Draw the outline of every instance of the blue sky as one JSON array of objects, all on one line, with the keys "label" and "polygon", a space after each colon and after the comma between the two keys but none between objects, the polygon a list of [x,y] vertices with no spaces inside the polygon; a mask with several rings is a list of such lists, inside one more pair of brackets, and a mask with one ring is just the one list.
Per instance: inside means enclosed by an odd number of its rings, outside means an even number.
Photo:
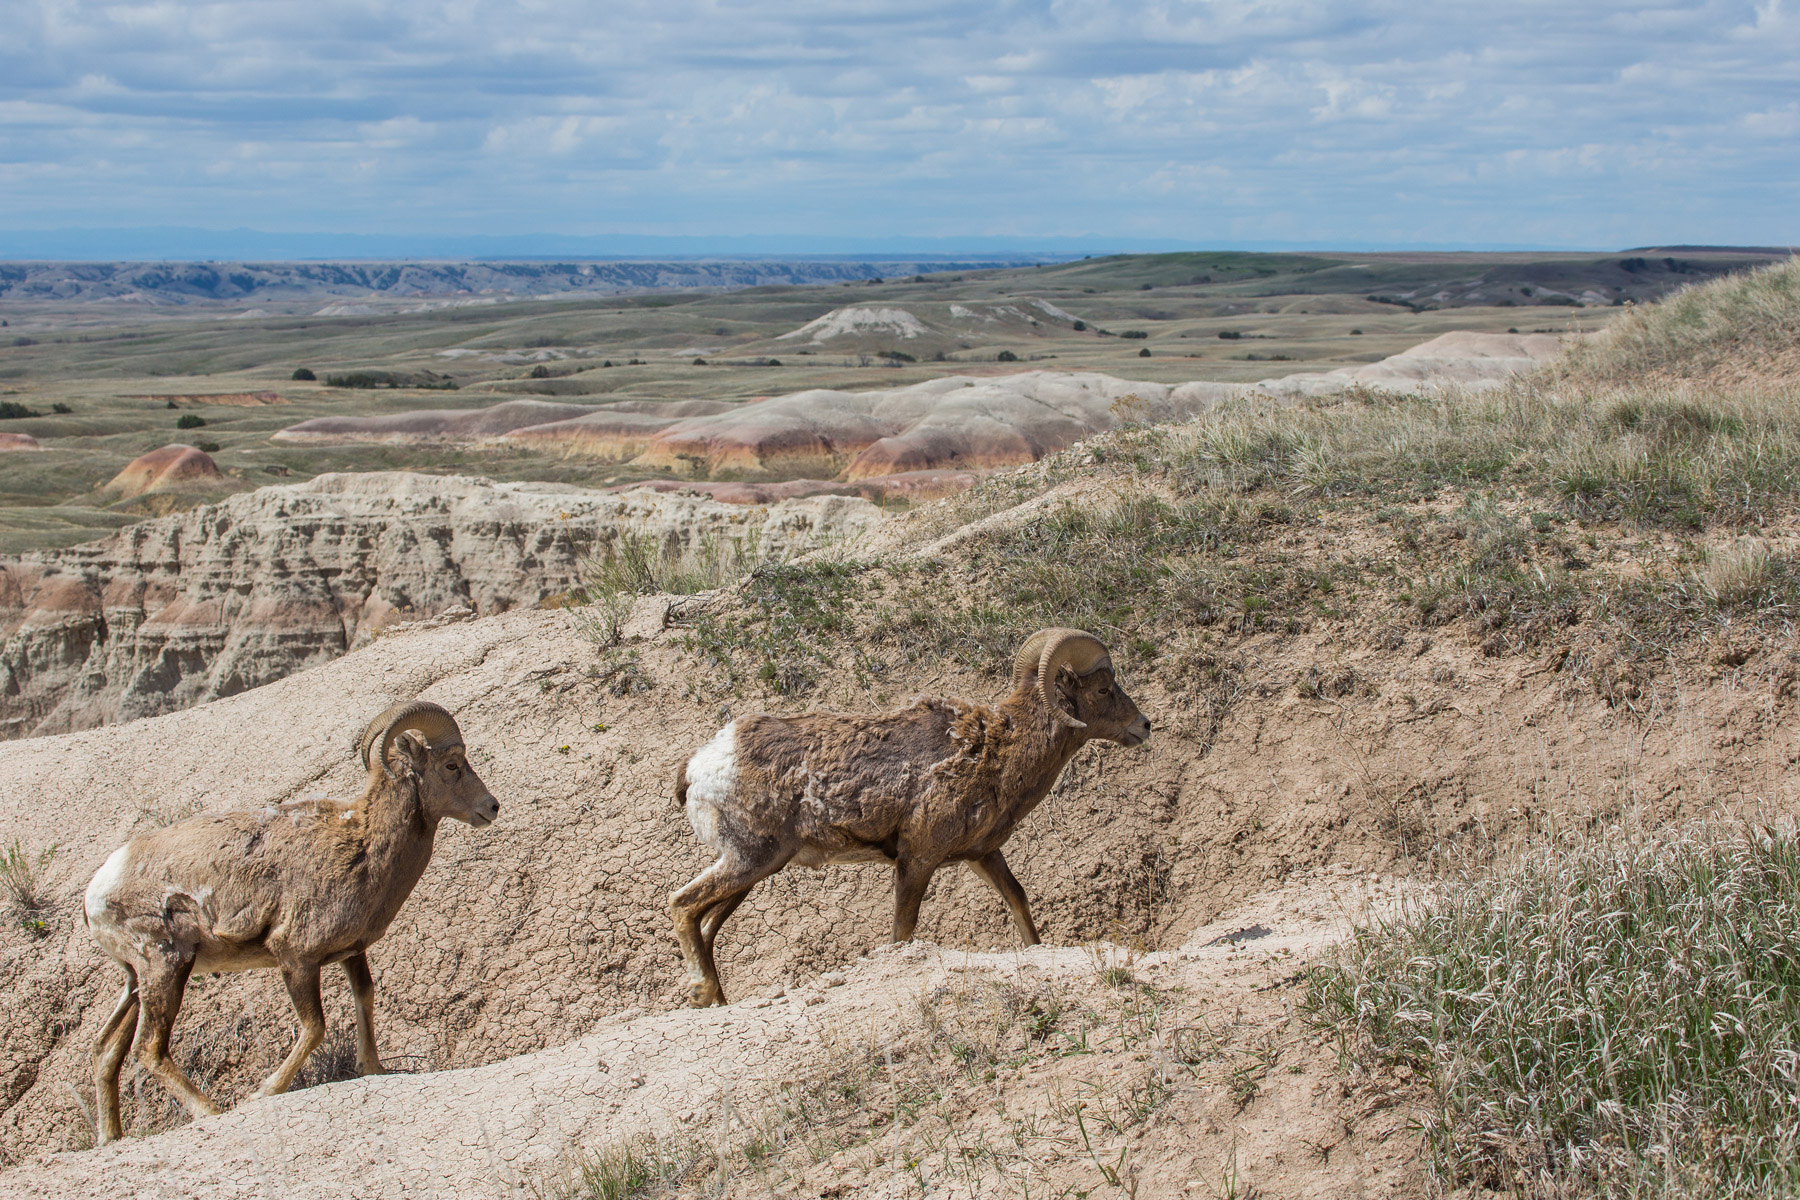
[{"label": "blue sky", "polygon": [[1191,3],[696,3],[689,0],[202,3],[8,0],[0,14],[0,230],[182,226],[429,237],[607,233],[787,239],[801,250],[827,239],[1086,239],[1251,244],[1624,246],[1676,242],[1800,243],[1800,0],[1747,3]]}]

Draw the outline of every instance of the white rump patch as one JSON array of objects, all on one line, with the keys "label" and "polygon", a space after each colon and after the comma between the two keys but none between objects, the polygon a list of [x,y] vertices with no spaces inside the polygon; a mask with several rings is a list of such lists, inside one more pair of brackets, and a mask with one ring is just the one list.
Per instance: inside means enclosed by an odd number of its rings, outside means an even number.
[{"label": "white rump patch", "polygon": [[89,924],[93,925],[103,918],[108,896],[123,878],[129,855],[129,844],[118,848],[111,854],[92,879],[84,897],[84,910]]},{"label": "white rump patch", "polygon": [[736,763],[736,721],[723,728],[691,757],[686,766],[687,784],[686,813],[698,840],[707,847],[717,850],[717,809],[730,796],[735,785]]}]

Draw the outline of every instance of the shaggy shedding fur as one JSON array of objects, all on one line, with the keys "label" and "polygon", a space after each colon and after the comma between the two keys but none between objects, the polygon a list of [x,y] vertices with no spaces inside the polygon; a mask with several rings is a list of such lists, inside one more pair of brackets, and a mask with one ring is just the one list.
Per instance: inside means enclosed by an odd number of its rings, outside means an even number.
[{"label": "shaggy shedding fur", "polygon": [[[816,867],[838,862],[889,861],[897,870],[893,940],[910,940],[930,875],[945,862],[965,861],[1004,898],[1026,945],[1040,940],[1025,897],[1000,850],[1016,826],[1041,802],[1078,748],[1096,737],[1132,747],[1147,739],[1151,726],[1117,684],[1103,644],[1079,631],[1048,630],[1036,636],[1021,653],[1013,692],[995,708],[942,697],[923,699],[904,709],[881,715],[814,713],[791,717],[757,714],[730,723],[681,766],[674,791],[700,841],[719,856],[714,864],[671,897],[670,908],[689,974],[691,1001],[696,1005],[725,1003],[712,952],[720,927],[758,882],[791,864]],[[1055,636],[1066,634],[1058,660],[1052,661]]]},{"label": "shaggy shedding fur", "polygon": [[388,710],[371,729],[386,736],[388,763],[373,762],[365,791],[355,802],[304,801],[252,810],[204,814],[137,837],[111,855],[89,885],[82,913],[95,940],[127,973],[125,991],[95,1046],[95,1076],[100,1143],[122,1136],[117,1077],[127,1048],[170,1087],[197,1117],[220,1111],[168,1056],[169,1039],[190,973],[280,969],[302,1029],[292,1050],[256,1095],[282,1093],[324,1035],[319,973],[326,964],[342,964],[355,998],[359,1073],[382,1072],[373,1032],[373,981],[365,951],[385,933],[430,861],[437,826],[445,816],[483,827],[495,819],[499,805],[469,765],[456,724],[442,708],[413,704]]}]

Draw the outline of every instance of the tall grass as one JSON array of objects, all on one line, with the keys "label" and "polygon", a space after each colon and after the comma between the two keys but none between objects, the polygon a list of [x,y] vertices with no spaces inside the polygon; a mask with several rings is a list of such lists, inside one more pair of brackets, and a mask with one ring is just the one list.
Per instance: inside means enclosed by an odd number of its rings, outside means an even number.
[{"label": "tall grass", "polygon": [[1631,379],[1653,372],[1692,376],[1732,360],[1754,369],[1757,358],[1793,352],[1800,343],[1800,257],[1781,264],[1683,289],[1656,304],[1631,310],[1569,356],[1568,369],[1586,377],[1609,380]]},{"label": "tall grass", "polygon": [[603,647],[614,644],[636,598],[652,595],[692,595],[724,586],[745,576],[760,560],[760,539],[757,535],[728,539],[712,534],[690,543],[627,530],[596,549],[580,564],[581,596],[586,606],[583,616],[595,641]]},{"label": "tall grass", "polygon": [[1474,1183],[1527,1196],[1597,1195],[1800,1196],[1800,841],[1792,830],[1742,826],[1649,834],[1612,833],[1570,848],[1540,849],[1511,869],[1453,879],[1358,934],[1310,978],[1306,1005],[1315,1024],[1338,1035],[1348,1056],[1373,1069],[1407,1068],[1425,1078],[1434,1101],[1424,1126],[1440,1183]]}]

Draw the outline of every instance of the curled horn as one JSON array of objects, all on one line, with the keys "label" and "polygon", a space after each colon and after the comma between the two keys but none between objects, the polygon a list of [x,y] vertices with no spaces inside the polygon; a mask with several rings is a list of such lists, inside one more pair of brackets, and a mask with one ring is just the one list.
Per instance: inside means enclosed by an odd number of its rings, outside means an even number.
[{"label": "curled horn", "polygon": [[[387,767],[387,757],[400,733],[409,730],[419,732],[433,749],[462,744],[462,735],[454,718],[446,709],[436,703],[415,700],[397,703],[373,719],[366,728],[358,744],[359,754],[365,770],[378,762],[384,773],[393,778],[393,772]],[[378,743],[380,749],[372,764],[371,755]]]},{"label": "curled horn", "polygon": [[1106,645],[1089,632],[1070,628],[1049,628],[1034,634],[1021,649],[1015,659],[1013,678],[1015,690],[1022,689],[1034,675],[1036,689],[1055,720],[1068,728],[1085,728],[1086,724],[1069,713],[1051,696],[1050,684],[1062,666],[1069,666],[1080,676],[1111,664]]}]

